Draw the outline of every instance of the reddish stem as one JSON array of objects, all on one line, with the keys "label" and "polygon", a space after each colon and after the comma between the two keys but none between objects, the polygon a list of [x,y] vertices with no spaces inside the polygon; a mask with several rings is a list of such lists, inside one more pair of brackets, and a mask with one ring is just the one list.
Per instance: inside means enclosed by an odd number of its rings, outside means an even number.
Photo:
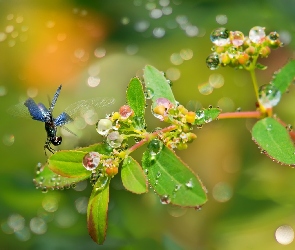
[{"label": "reddish stem", "polygon": [[245,112],[235,112],[221,113],[218,117],[218,119],[222,119],[235,118],[255,118],[259,119],[259,118],[263,117],[263,116],[260,111],[247,111]]}]

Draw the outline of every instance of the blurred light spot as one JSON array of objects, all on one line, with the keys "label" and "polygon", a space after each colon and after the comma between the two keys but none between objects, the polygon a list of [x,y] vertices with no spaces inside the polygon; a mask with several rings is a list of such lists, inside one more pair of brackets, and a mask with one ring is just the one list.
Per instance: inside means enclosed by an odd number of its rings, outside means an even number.
[{"label": "blurred light spot", "polygon": [[222,97],[222,98],[218,100],[217,105],[218,106],[222,109],[223,112],[231,112],[235,110],[235,105],[231,98],[226,97]]},{"label": "blurred light spot", "polygon": [[18,240],[23,241],[27,241],[31,238],[31,234],[29,228],[25,227],[24,228],[20,230],[15,232],[15,235]]},{"label": "blurred light spot", "polygon": [[0,32],[0,42],[4,41],[7,37],[7,36],[4,32]]},{"label": "blurred light spot", "polygon": [[37,217],[43,219],[46,223],[51,222],[54,218],[54,213],[52,212],[48,212],[43,209],[40,208],[37,213]]},{"label": "blurred light spot", "polygon": [[14,15],[12,14],[8,14],[7,16],[7,20],[12,20],[14,17]]},{"label": "blurred light spot", "polygon": [[95,48],[94,54],[97,58],[101,58],[105,56],[106,54],[106,49],[104,48],[97,48],[96,50]]},{"label": "blurred light spot", "polygon": [[21,37],[19,38],[20,40],[20,42],[24,42],[27,41],[28,37],[28,36],[23,34],[19,36]]},{"label": "blurred light spot", "polygon": [[11,234],[15,232],[14,231],[8,224],[7,221],[1,223],[1,228],[3,232],[7,234]]},{"label": "blurred light spot", "polygon": [[89,125],[94,125],[98,120],[98,115],[94,110],[90,109],[86,111],[83,115],[85,122]]},{"label": "blurred light spot", "polygon": [[216,73],[214,73],[210,75],[209,78],[209,84],[214,88],[219,88],[223,86],[224,84],[224,77],[220,74]]},{"label": "blurred light spot", "polygon": [[153,29],[153,35],[157,38],[162,38],[165,34],[165,29],[161,27],[157,27]]},{"label": "blurred light spot", "polygon": [[192,59],[193,55],[193,51],[190,49],[181,49],[180,54],[181,58],[184,60],[188,60]]},{"label": "blurred light spot", "polygon": [[13,31],[11,34],[12,39],[13,38],[17,38],[19,33],[17,31]]},{"label": "blurred light spot", "polygon": [[46,27],[49,28],[53,28],[55,26],[55,22],[51,20],[50,20],[46,22]]},{"label": "blurred light spot", "polygon": [[25,222],[25,218],[18,214],[12,214],[12,216],[11,214],[7,220],[7,223],[10,228],[13,229],[14,232],[20,230],[24,228]]},{"label": "blurred light spot", "polygon": [[174,217],[180,217],[184,215],[187,211],[187,208],[177,207],[179,206],[168,205],[166,208],[169,214]]},{"label": "blurred light spot", "polygon": [[100,71],[100,67],[98,65],[94,64],[95,65],[91,65],[88,69],[88,74],[91,76],[96,76],[98,75]]},{"label": "blurred light spot", "polygon": [[83,49],[76,49],[74,52],[74,56],[79,59],[82,59],[85,55],[85,50]]},{"label": "blurred light spot", "polygon": [[15,139],[14,135],[10,134],[6,134],[4,135],[2,140],[4,145],[9,146],[13,145],[13,144],[15,140]]},{"label": "blurred light spot", "polygon": [[124,25],[126,25],[130,23],[130,19],[128,17],[124,17],[121,19],[121,23]]},{"label": "blurred light spot", "polygon": [[152,11],[151,9],[150,16],[150,17],[154,19],[158,19],[158,18],[162,17],[163,14],[161,10],[159,9],[153,9]]},{"label": "blurred light spot", "polygon": [[5,29],[6,34],[7,33],[10,33],[14,31],[14,26],[12,25],[7,25]]},{"label": "blurred light spot", "polygon": [[38,89],[36,88],[31,87],[27,89],[27,95],[32,98],[36,97],[38,93]]},{"label": "blurred light spot", "polygon": [[24,24],[21,28],[21,31],[24,32],[28,31],[29,27],[25,25]]},{"label": "blurred light spot", "polygon": [[16,19],[16,23],[22,23],[24,19],[23,16],[18,16]]},{"label": "blurred light spot", "polygon": [[47,230],[47,226],[46,222],[42,219],[37,217],[35,217],[31,219],[30,224],[30,228],[33,233],[38,234],[40,235],[45,233]]},{"label": "blurred light spot", "polygon": [[152,10],[156,8],[156,3],[150,2],[148,4],[147,2],[145,6],[146,10]]},{"label": "blurred light spot", "polygon": [[5,96],[7,93],[6,87],[2,85],[0,85],[0,96]]},{"label": "blurred light spot", "polygon": [[73,123],[76,128],[80,130],[84,129],[87,125],[84,119],[85,118],[79,117],[77,117],[75,118]]},{"label": "blurred light spot", "polygon": [[82,16],[86,16],[88,13],[88,11],[84,9],[83,10],[82,9],[80,13],[81,15]]},{"label": "blurred light spot", "polygon": [[76,223],[77,219],[77,215],[76,214],[73,210],[67,209],[60,210],[62,209],[58,210],[55,217],[55,221],[56,221],[59,227],[64,228],[68,228],[72,226]]},{"label": "blurred light spot", "polygon": [[46,50],[49,54],[52,53],[56,52],[58,48],[57,44],[49,44],[46,49]]},{"label": "blurred light spot", "polygon": [[87,197],[81,197],[75,200],[75,206],[78,212],[78,213],[82,214],[86,214],[87,213],[88,199]]},{"label": "blurred light spot", "polygon": [[165,15],[169,15],[172,14],[172,7],[168,6],[167,7],[163,7],[162,9],[162,13]]},{"label": "blurred light spot", "polygon": [[73,12],[74,14],[78,14],[79,13],[79,9],[77,8],[73,8]]},{"label": "blurred light spot", "polygon": [[159,5],[163,7],[168,6],[170,4],[170,0],[159,0]]},{"label": "blurred light spot", "polygon": [[190,25],[186,27],[185,31],[187,35],[187,36],[192,37],[197,36],[199,31],[197,26],[191,25]]},{"label": "blurred light spot", "polygon": [[213,87],[207,82],[206,82],[199,84],[198,87],[199,92],[204,95],[208,95],[212,93],[213,91]]},{"label": "blurred light spot", "polygon": [[133,44],[131,44],[127,46],[126,49],[127,54],[131,55],[135,55],[138,51],[139,50],[137,45]]},{"label": "blurred light spot", "polygon": [[213,188],[212,194],[214,199],[219,202],[226,202],[232,198],[233,192],[232,188],[228,183],[222,182],[218,182]]},{"label": "blurred light spot", "polygon": [[280,38],[280,40],[285,44],[283,45],[287,45],[291,42],[292,38],[292,37],[289,31],[283,30],[285,31],[281,31],[279,32]]},{"label": "blurred light spot", "polygon": [[223,25],[227,23],[228,19],[226,15],[217,15],[216,18],[216,22],[221,25]]},{"label": "blurred light spot", "polygon": [[293,228],[288,225],[283,225],[279,227],[278,227],[275,233],[275,237],[278,243],[282,244],[283,245],[287,245],[291,243],[294,239],[294,232]]},{"label": "blurred light spot", "polygon": [[179,69],[175,68],[170,68],[166,70],[166,72],[167,78],[171,80],[171,81],[175,81],[179,79],[181,75],[181,73]]},{"label": "blurred light spot", "polygon": [[170,29],[174,29],[178,27],[176,26],[178,26],[176,21],[172,20],[168,20],[166,23],[167,28]]},{"label": "blurred light spot", "polygon": [[190,111],[194,111],[194,112],[202,108],[202,104],[199,102],[194,100],[190,100],[186,105],[186,108]]},{"label": "blurred light spot", "polygon": [[98,86],[100,82],[100,78],[99,77],[95,77],[92,76],[88,77],[88,78],[87,82],[89,87],[96,87]]},{"label": "blurred light spot", "polygon": [[139,32],[143,32],[147,30],[149,28],[150,24],[148,21],[144,20],[140,21],[137,21],[139,22],[135,23],[134,29]]},{"label": "blurred light spot", "polygon": [[142,4],[142,0],[134,0],[133,3],[135,6],[141,6]]},{"label": "blurred light spot", "polygon": [[188,22],[188,18],[184,15],[179,15],[176,17],[176,21],[179,25],[183,24],[186,24]]},{"label": "blurred light spot", "polygon": [[182,2],[182,0],[172,0],[172,2],[176,5],[180,5]]},{"label": "blurred light spot", "polygon": [[170,57],[170,59],[171,63],[175,65],[179,65],[183,63],[183,60],[179,53],[173,53]]},{"label": "blurred light spot", "polygon": [[60,41],[60,42],[65,40],[67,36],[66,33],[59,33],[57,36],[57,40]]},{"label": "blurred light spot", "polygon": [[81,181],[80,183],[79,181],[73,189],[76,191],[82,191],[86,189],[87,185],[87,181]]},{"label": "blurred light spot", "polygon": [[49,195],[45,197],[42,202],[42,206],[44,209],[46,211],[51,213],[56,211],[58,208],[58,201],[56,197],[52,195]]}]

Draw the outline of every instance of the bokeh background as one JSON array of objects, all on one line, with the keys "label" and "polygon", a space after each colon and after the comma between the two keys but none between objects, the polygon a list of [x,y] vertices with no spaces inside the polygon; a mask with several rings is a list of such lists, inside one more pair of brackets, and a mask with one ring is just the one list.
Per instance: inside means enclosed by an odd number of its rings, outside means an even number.
[{"label": "bokeh background", "polygon": [[[209,202],[199,211],[177,208],[161,204],[158,197],[151,191],[143,196],[125,192],[118,176],[112,180],[107,238],[103,246],[96,245],[88,235],[86,225],[86,207],[91,188],[88,182],[79,183],[75,189],[43,193],[35,188],[33,181],[37,164],[46,162],[43,147],[46,137],[43,123],[14,116],[6,110],[29,97],[46,104],[48,95],[52,97],[58,86],[64,84],[55,109],[56,116],[70,104],[80,100],[96,97],[115,97],[115,105],[99,110],[99,118],[125,104],[125,91],[129,80],[136,75],[141,76],[144,65],[151,64],[165,72],[173,84],[173,90],[178,101],[192,108],[219,106],[225,111],[248,110],[255,110],[255,97],[249,75],[243,71],[225,67],[212,72],[206,67],[205,60],[210,53],[211,44],[209,36],[214,28],[224,26],[231,30],[240,30],[247,35],[252,26],[266,26],[266,32],[278,31],[286,46],[274,51],[268,58],[260,61],[268,66],[267,70],[258,73],[259,85],[270,81],[272,73],[286,63],[294,55],[295,2],[291,0],[205,1],[191,0],[110,0],[106,1],[92,0],[44,0],[0,1],[0,166],[0,249],[196,249],[200,250],[273,249],[295,249],[295,242],[285,245],[279,243],[275,236],[276,229],[284,225],[286,235],[295,227],[295,174],[293,169],[275,163],[261,153],[251,139],[250,129],[256,120],[222,120],[213,122],[196,131],[198,138],[188,149],[177,153],[200,177],[208,190]],[[78,137],[74,137],[61,130],[64,136],[63,148],[71,148],[88,145],[101,140],[94,127],[80,121],[79,125],[71,127]],[[292,86],[275,111],[286,123],[294,125],[294,89]],[[205,84],[212,77],[223,78],[224,84],[208,91]],[[148,127],[165,126],[147,114]],[[139,160],[143,149],[135,157]]]}]

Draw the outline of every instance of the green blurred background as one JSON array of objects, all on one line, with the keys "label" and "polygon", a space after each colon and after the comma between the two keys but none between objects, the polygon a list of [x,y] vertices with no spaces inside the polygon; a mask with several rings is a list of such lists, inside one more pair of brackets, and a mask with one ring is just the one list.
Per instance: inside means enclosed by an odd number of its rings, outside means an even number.
[{"label": "green blurred background", "polygon": [[[295,226],[295,174],[293,169],[275,163],[261,153],[251,139],[250,130],[255,120],[223,120],[212,123],[197,131],[198,138],[188,149],[177,153],[200,177],[208,190],[209,201],[200,211],[176,208],[160,204],[159,198],[151,191],[143,196],[125,192],[118,176],[112,180],[108,229],[105,243],[102,247],[93,243],[87,232],[85,211],[91,188],[88,182],[79,184],[76,189],[43,193],[36,189],[32,181],[37,163],[46,161],[43,150],[45,138],[44,124],[28,119],[16,118],[8,114],[7,109],[29,96],[40,102],[47,103],[47,94],[53,95],[58,85],[64,84],[55,111],[55,116],[74,101],[100,96],[110,96],[116,99],[115,105],[99,111],[101,117],[125,104],[125,92],[129,79],[136,75],[141,76],[144,65],[151,64],[165,72],[172,81],[176,99],[185,105],[220,106],[224,111],[247,110],[255,110],[255,98],[250,77],[246,72],[224,67],[213,72],[206,67],[205,60],[211,51],[210,33],[214,28],[225,26],[230,30],[240,30],[246,35],[253,26],[266,26],[266,32],[277,30],[286,46],[275,51],[268,58],[260,61],[268,66],[268,70],[258,73],[259,84],[265,84],[270,80],[272,73],[288,61],[294,54],[295,2],[291,0],[240,1],[138,0],[115,1],[81,0],[21,0],[0,1],[0,156],[0,249],[196,249],[200,250],[273,249],[295,249],[295,241],[285,247],[276,241],[275,230],[282,225]],[[92,125],[81,130],[71,127],[79,137],[65,136],[61,149],[87,145],[101,140]],[[292,86],[275,111],[287,123],[294,124],[294,89]],[[222,74],[225,82],[223,87],[216,89],[209,95],[200,94],[198,86],[207,81],[212,73]],[[148,114],[148,128],[164,126]],[[141,151],[135,156],[139,160]]]}]

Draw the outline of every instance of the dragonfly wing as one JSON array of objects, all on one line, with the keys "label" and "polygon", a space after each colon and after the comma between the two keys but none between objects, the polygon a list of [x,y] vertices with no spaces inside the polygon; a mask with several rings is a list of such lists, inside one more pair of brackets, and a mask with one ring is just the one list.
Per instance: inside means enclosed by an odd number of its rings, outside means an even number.
[{"label": "dragonfly wing", "polygon": [[[40,108],[35,102],[32,98],[30,98],[26,100],[24,104],[28,109],[30,114],[32,118],[32,119],[44,122],[48,121],[47,120],[48,114],[45,114],[44,110],[40,109]],[[44,106],[43,104],[41,105],[47,110]]]},{"label": "dragonfly wing", "polygon": [[52,113],[53,110],[59,95],[62,87],[62,85],[60,85],[56,91],[56,93],[55,93],[50,105],[49,111]]},{"label": "dragonfly wing", "polygon": [[114,103],[116,99],[105,97],[106,98],[100,97],[96,98],[94,98],[85,100],[81,100],[72,104],[65,109],[65,112],[71,116],[71,117],[75,118],[84,114],[89,110],[96,110],[110,105]]},{"label": "dragonfly wing", "polygon": [[73,121],[73,119],[65,112],[61,113],[55,120],[54,118],[54,125],[57,126],[62,126]]}]

